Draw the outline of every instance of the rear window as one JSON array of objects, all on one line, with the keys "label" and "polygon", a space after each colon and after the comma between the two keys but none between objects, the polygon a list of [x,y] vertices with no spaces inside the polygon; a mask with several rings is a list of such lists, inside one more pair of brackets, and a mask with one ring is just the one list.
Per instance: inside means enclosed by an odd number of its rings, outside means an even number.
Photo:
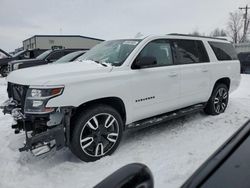
[{"label": "rear window", "polygon": [[228,43],[216,42],[209,42],[209,43],[215,54],[218,60],[222,61],[231,60],[236,60],[238,59],[237,54],[232,44]]}]

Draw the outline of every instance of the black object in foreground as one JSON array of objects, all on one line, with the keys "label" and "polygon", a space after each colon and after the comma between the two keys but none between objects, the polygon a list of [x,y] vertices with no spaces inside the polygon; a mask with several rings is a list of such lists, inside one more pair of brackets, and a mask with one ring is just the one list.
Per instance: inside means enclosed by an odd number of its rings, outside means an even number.
[{"label": "black object in foreground", "polygon": [[183,185],[182,188],[193,188],[197,187],[206,188],[219,188],[223,187],[230,188],[249,188],[250,186],[250,140],[250,121],[245,124],[232,136],[207,160]]},{"label": "black object in foreground", "polygon": [[149,168],[146,166],[142,164],[137,163],[133,163],[125,166],[119,169],[106,178],[101,182],[93,188],[153,188],[154,186],[153,177],[151,172]]},{"label": "black object in foreground", "polygon": [[[250,121],[248,121],[221,146],[206,162],[202,164],[188,180],[183,184],[181,188],[219,188],[223,187],[228,188],[249,188],[250,186],[250,128]],[[136,188],[140,187],[147,188],[153,188],[153,177],[149,169],[145,165],[141,164],[130,164],[123,167],[112,174],[94,188]]]}]

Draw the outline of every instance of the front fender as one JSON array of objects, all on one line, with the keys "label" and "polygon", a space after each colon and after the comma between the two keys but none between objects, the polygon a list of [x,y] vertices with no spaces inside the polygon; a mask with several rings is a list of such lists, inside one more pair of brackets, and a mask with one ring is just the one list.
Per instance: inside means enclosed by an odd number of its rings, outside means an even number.
[{"label": "front fender", "polygon": [[92,101],[100,99],[105,98],[115,97],[121,99],[123,102],[125,107],[127,118],[127,123],[128,121],[129,123],[132,111],[131,106],[133,105],[129,103],[133,100],[130,100],[130,95],[125,82],[122,83],[118,81],[113,80],[113,82],[108,81],[108,79],[106,80],[99,80],[98,82],[92,81],[87,82],[89,83],[72,83],[68,85],[65,85],[65,87],[64,92],[60,96],[53,98],[49,100],[46,106],[49,107],[58,107],[69,106],[78,107],[83,104]]}]

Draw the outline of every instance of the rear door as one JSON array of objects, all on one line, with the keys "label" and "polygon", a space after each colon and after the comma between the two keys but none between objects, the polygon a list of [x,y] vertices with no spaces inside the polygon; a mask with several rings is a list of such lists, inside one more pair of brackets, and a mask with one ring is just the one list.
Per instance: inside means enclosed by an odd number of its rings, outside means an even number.
[{"label": "rear door", "polygon": [[209,94],[210,84],[210,72],[208,68],[209,58],[205,48],[203,42],[199,40],[190,40],[174,39],[173,42],[173,48],[176,52],[177,56],[177,63],[180,68],[180,98],[181,106],[184,107],[198,103],[203,102],[207,100]]}]

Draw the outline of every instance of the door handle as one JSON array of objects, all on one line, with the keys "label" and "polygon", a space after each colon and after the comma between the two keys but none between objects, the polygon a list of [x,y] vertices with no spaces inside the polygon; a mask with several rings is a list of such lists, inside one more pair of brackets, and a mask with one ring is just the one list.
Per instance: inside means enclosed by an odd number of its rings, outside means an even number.
[{"label": "door handle", "polygon": [[173,72],[169,74],[169,77],[176,77],[178,74],[175,72]]},{"label": "door handle", "polygon": [[202,72],[206,73],[207,71],[208,73],[208,69],[202,69]]}]

